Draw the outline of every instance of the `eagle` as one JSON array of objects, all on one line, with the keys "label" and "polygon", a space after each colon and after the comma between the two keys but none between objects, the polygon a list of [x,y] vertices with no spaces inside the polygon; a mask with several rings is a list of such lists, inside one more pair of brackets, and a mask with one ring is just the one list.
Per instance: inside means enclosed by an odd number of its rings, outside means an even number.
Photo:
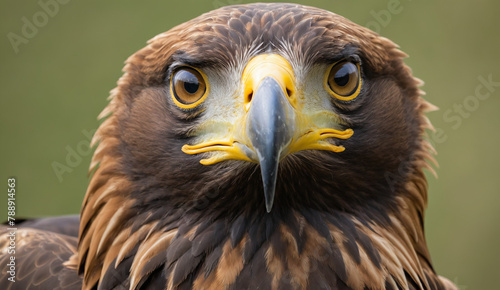
[{"label": "eagle", "polygon": [[[99,118],[103,120],[93,138],[95,150],[90,167],[91,177],[79,216],[19,221],[14,232],[3,226],[1,242],[2,289],[456,289],[453,283],[437,274],[432,265],[424,234],[424,213],[427,202],[427,183],[423,168],[433,171],[434,150],[426,138],[426,130],[434,129],[424,113],[436,108],[422,98],[421,83],[402,60],[407,56],[393,42],[332,12],[297,4],[259,3],[224,7],[207,13],[158,35],[126,61],[124,72]],[[8,246],[13,234],[15,238],[15,283],[7,280]]]}]

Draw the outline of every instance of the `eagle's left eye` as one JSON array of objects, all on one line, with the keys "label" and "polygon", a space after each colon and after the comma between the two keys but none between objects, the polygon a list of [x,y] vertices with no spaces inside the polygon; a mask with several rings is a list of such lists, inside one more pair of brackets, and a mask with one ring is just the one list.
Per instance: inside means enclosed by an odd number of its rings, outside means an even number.
[{"label": "eagle's left eye", "polygon": [[176,104],[181,108],[186,109],[190,109],[195,107],[203,101],[207,94],[207,83],[202,73],[197,70],[193,68],[187,67],[182,67],[174,72],[171,81],[171,87],[173,99]]},{"label": "eagle's left eye", "polygon": [[326,77],[325,86],[331,95],[340,100],[344,101],[348,101],[354,99],[359,94],[360,90],[361,80],[359,70],[359,65],[345,60],[335,63],[328,72]]}]

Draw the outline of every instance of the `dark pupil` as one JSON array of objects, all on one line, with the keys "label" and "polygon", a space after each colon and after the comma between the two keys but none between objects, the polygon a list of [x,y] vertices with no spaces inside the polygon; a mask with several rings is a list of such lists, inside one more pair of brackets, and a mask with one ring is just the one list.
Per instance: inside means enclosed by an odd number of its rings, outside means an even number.
[{"label": "dark pupil", "polygon": [[347,85],[349,83],[350,75],[351,72],[349,68],[345,65],[341,68],[335,73],[334,80],[337,85],[342,87]]},{"label": "dark pupil", "polygon": [[348,63],[344,65],[335,73],[335,77],[333,79],[338,86],[343,87],[347,85],[352,74],[354,73],[355,69],[354,65],[352,63]]},{"label": "dark pupil", "polygon": [[177,79],[183,83],[184,88],[187,93],[192,94],[196,93],[198,90],[200,85],[197,77],[192,73],[188,71],[182,71],[177,75]]},{"label": "dark pupil", "polygon": [[199,88],[199,84],[196,80],[196,82],[185,82],[184,85],[185,90],[190,94],[193,94],[197,92]]}]

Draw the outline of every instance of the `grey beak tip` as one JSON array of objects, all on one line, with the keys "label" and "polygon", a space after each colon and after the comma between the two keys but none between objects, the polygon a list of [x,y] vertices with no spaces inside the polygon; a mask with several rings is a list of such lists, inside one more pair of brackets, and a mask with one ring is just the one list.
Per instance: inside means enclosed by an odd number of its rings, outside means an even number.
[{"label": "grey beak tip", "polygon": [[274,173],[270,174],[269,174],[267,170],[263,170],[262,173],[263,173],[264,189],[265,204],[267,213],[270,213],[272,209],[274,203],[275,191],[276,184],[277,166],[274,169]]},{"label": "grey beak tip", "polygon": [[273,205],[273,200],[269,201],[270,202],[266,201],[266,209],[267,213],[270,213],[272,209]]}]

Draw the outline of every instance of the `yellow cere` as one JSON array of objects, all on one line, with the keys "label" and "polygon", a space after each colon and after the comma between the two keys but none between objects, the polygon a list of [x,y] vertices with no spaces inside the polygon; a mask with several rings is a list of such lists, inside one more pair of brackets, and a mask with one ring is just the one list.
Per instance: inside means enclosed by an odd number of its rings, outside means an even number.
[{"label": "yellow cere", "polygon": [[244,88],[245,102],[245,108],[247,112],[250,108],[251,100],[250,95],[255,91],[262,80],[266,77],[272,77],[277,81],[288,96],[292,106],[296,108],[297,104],[295,96],[295,78],[293,69],[289,62],[281,56],[276,54],[263,54],[253,57],[248,63],[243,71],[242,80],[242,84]]}]

